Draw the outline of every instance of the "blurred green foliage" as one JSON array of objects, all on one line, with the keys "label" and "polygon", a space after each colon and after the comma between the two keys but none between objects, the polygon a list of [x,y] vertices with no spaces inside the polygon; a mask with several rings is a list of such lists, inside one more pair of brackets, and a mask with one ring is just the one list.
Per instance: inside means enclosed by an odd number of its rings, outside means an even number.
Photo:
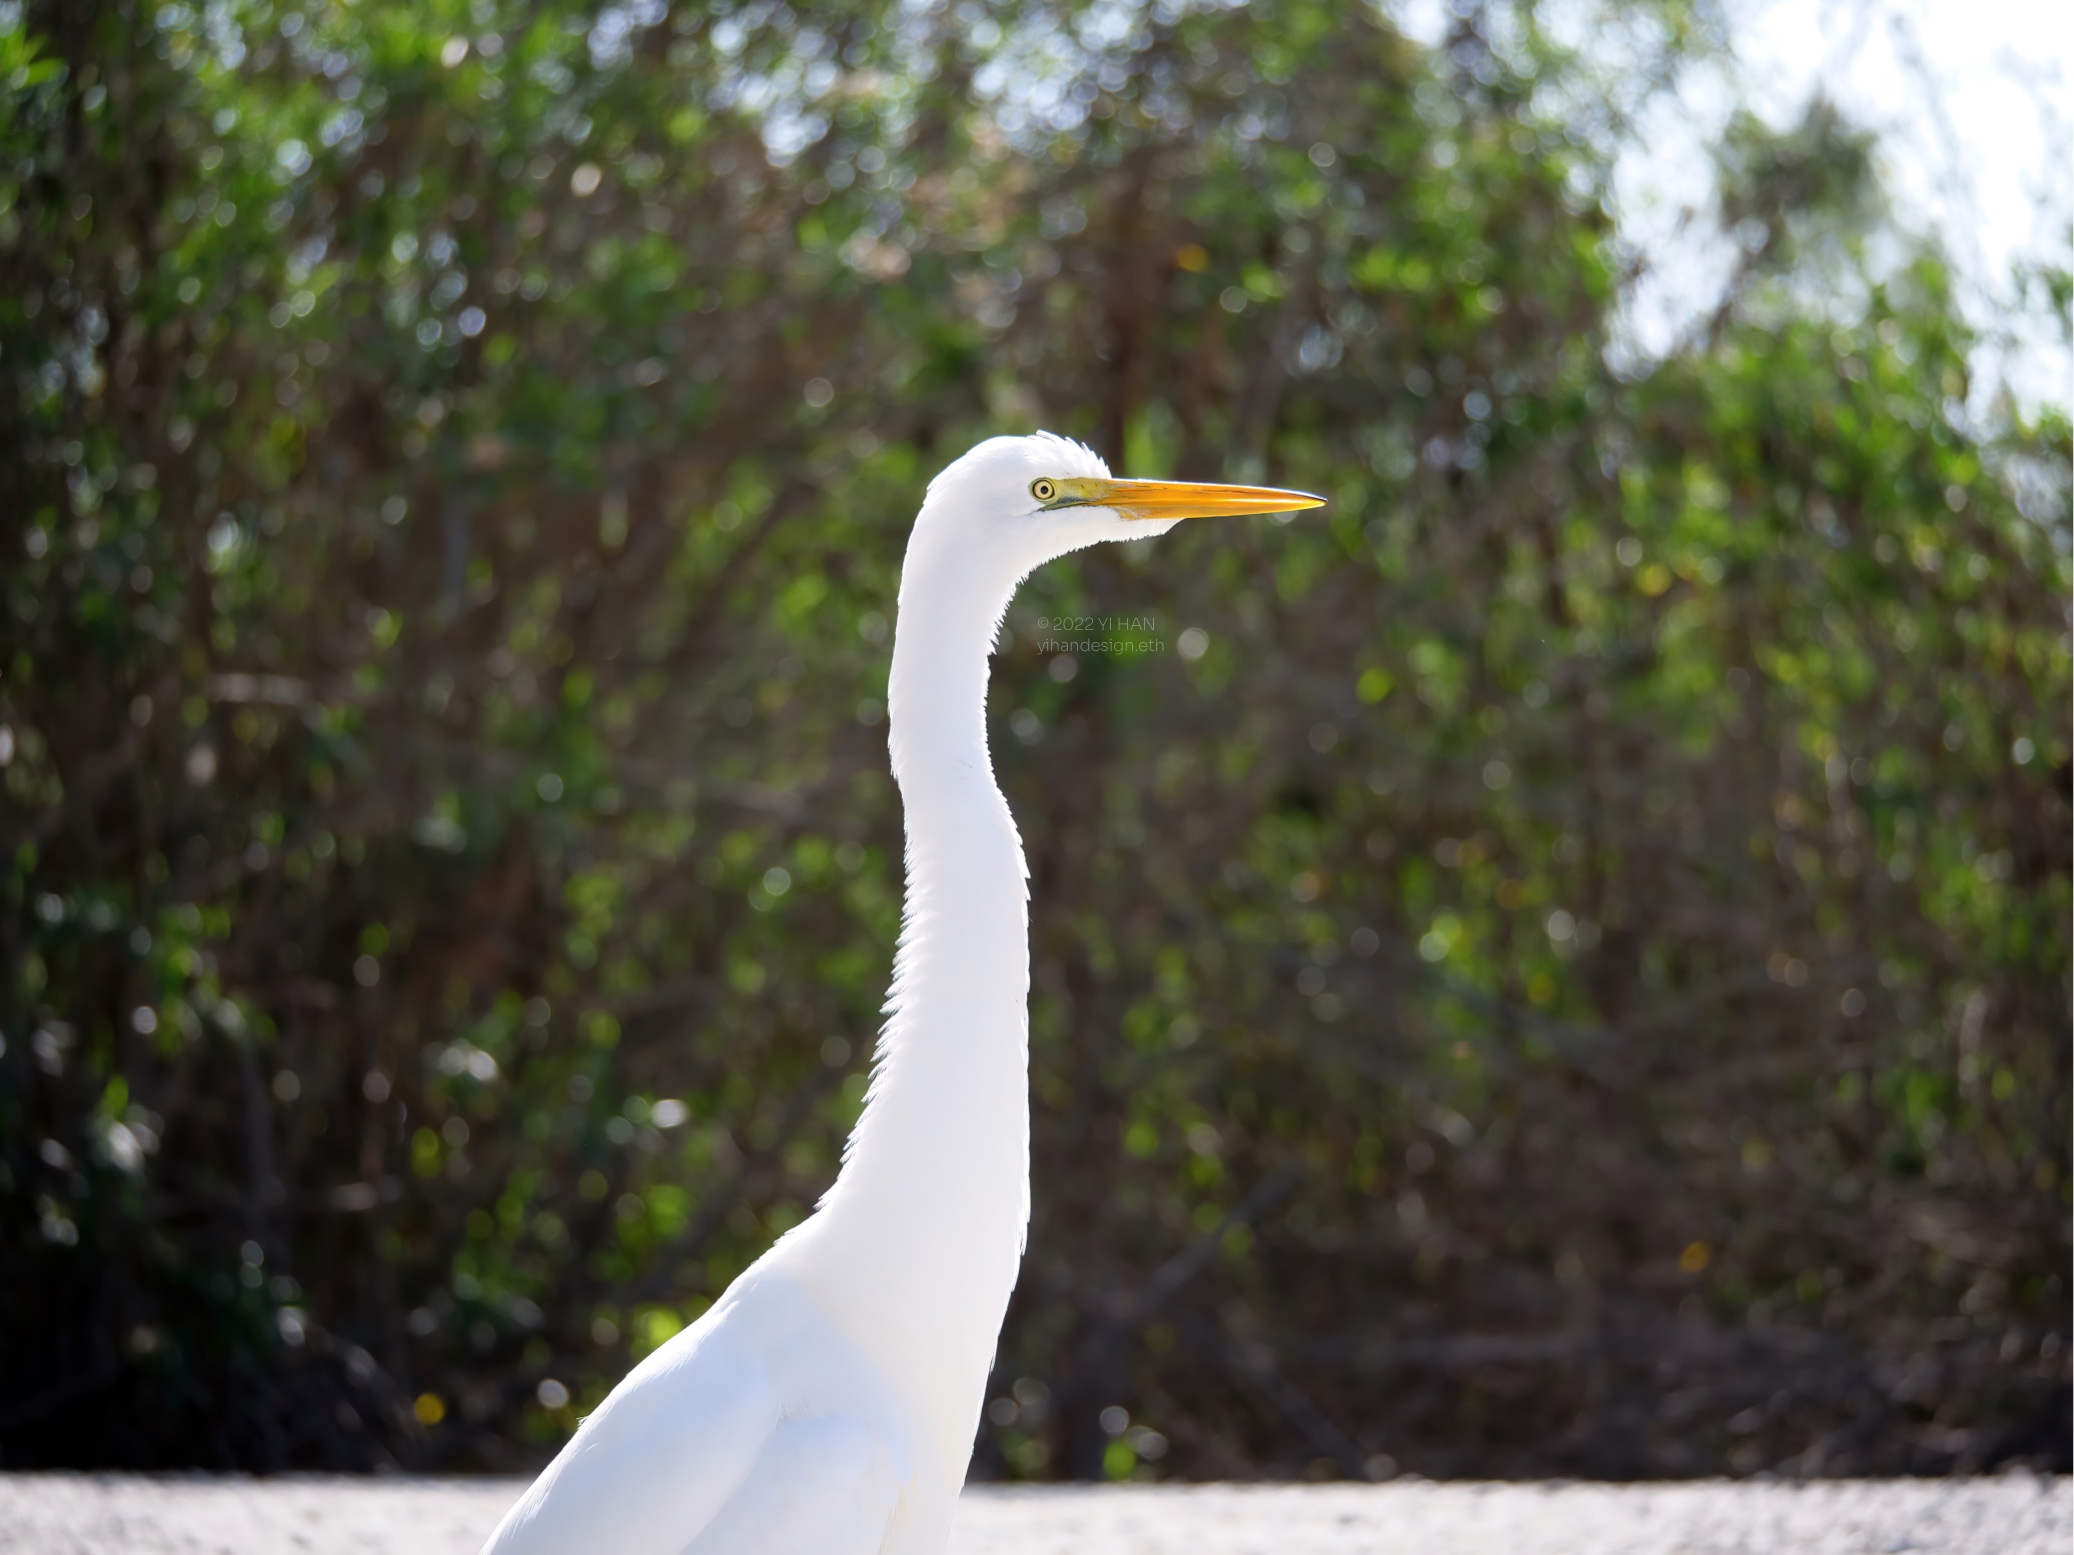
[{"label": "blurred green foliage", "polygon": [[1127,472],[1273,479],[1331,495],[1321,515],[1200,529],[1047,568],[1014,607],[995,668],[996,752],[1033,864],[1035,1225],[977,1461],[987,1476],[1868,1473],[2066,1460],[2069,760],[2067,419],[1978,406],[1945,270],[1884,217],[1865,141],[1823,109],[1785,137],[1741,119],[1722,148],[1723,218],[1743,255],[1719,311],[1664,360],[1637,361],[1616,320],[1633,274],[1604,210],[1624,116],[1714,36],[1703,10],[1619,7],[1628,67],[1603,78],[1522,8],[1464,9],[1437,51],[1341,5],[626,4],[0,3],[0,1249],[0,1464],[257,1467],[522,1466],[814,1203],[856,1114],[899,913],[900,812],[883,760],[884,676],[903,533],[929,474],[979,436],[1041,425],[1085,437]]}]

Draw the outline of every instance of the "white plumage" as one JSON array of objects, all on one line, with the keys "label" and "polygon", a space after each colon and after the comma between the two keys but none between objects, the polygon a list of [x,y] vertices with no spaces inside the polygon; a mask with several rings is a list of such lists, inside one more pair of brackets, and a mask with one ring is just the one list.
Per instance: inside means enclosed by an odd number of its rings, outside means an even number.
[{"label": "white plumage", "polygon": [[1264,489],[1111,479],[1103,462],[1081,445],[1044,433],[983,442],[936,477],[917,517],[904,561],[889,695],[891,763],[906,809],[908,900],[871,1087],[836,1181],[813,1216],[778,1241],[699,1320],[637,1365],[590,1417],[494,1532],[483,1555],[931,1555],[944,1548],[973,1443],[998,1333],[1021,1257],[1028,1217],[1026,870],[1016,827],[992,774],[985,733],[987,655],[1016,585],[1042,562],[1100,541],[1160,534],[1182,517],[1315,507],[1319,499]]}]

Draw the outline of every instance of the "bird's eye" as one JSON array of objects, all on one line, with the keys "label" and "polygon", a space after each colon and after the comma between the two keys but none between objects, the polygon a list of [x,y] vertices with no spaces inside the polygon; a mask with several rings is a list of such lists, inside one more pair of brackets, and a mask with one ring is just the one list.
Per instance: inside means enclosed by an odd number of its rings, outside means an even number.
[{"label": "bird's eye", "polygon": [[1050,502],[1057,494],[1057,484],[1049,479],[1041,478],[1031,483],[1030,492],[1039,502]]}]

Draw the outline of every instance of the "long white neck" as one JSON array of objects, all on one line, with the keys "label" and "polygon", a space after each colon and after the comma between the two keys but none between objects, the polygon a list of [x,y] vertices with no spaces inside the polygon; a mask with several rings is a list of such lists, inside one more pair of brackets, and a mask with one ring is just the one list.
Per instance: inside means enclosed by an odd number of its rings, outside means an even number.
[{"label": "long white neck", "polygon": [[905,805],[907,890],[903,927],[873,1081],[837,1182],[801,1234],[801,1264],[810,1284],[828,1284],[857,1338],[879,1354],[891,1373],[916,1383],[917,1401],[962,1481],[1003,1315],[1016,1277],[1028,1218],[1027,1000],[1029,983],[1026,868],[1014,822],[993,776],[984,730],[988,657],[997,625],[1018,579],[918,524],[903,570],[889,697],[891,756]]}]

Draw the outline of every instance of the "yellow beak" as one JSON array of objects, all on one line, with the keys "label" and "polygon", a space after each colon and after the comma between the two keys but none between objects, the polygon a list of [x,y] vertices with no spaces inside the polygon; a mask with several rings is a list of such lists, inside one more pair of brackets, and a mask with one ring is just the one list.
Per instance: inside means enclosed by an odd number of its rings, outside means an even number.
[{"label": "yellow beak", "polygon": [[1254,515],[1304,510],[1324,505],[1325,499],[1308,493],[1274,488],[1155,480],[1074,478],[1057,480],[1057,496],[1043,504],[1045,511],[1086,506],[1108,507],[1127,520],[1170,520],[1204,517]]}]

